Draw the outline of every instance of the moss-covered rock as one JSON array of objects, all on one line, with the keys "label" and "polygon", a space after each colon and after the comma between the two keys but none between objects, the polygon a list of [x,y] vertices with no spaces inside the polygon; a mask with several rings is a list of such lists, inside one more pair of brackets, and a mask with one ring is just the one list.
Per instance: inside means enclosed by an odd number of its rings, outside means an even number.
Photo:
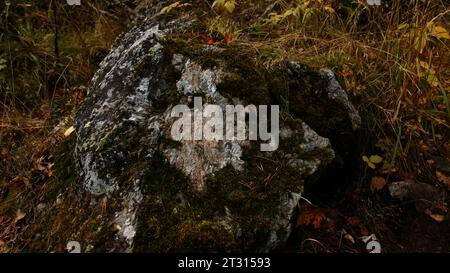
[{"label": "moss-covered rock", "polygon": [[[84,246],[83,251],[136,251],[147,252],[200,251],[217,252],[240,251],[270,251],[282,245],[288,237],[291,229],[291,218],[307,178],[334,159],[335,154],[328,139],[320,136],[303,121],[311,121],[316,127],[322,124],[324,132],[357,128],[359,117],[332,74],[322,71],[312,71],[298,64],[286,61],[284,65],[269,69],[260,65],[258,53],[243,45],[221,47],[202,44],[198,42],[188,43],[183,39],[190,27],[199,25],[197,11],[186,10],[178,15],[159,15],[153,7],[137,20],[134,27],[120,39],[102,63],[92,82],[87,98],[76,117],[77,140],[74,155],[76,171],[65,179],[79,185],[66,192],[43,219],[40,228],[51,232],[37,232],[43,245],[28,244],[30,249],[49,248],[62,252],[67,241],[76,240]],[[281,105],[279,149],[269,152],[260,151],[260,141],[235,140],[206,141],[172,140],[170,133],[174,119],[170,117],[171,108],[177,104],[191,105],[194,96],[202,97],[204,103],[219,105],[223,109],[229,104]]]}]

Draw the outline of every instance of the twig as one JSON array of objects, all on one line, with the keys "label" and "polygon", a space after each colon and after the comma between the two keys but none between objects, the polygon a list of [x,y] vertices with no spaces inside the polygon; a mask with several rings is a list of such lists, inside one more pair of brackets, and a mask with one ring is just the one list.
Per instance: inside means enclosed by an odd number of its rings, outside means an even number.
[{"label": "twig", "polygon": [[52,0],[51,3],[52,8],[54,17],[54,29],[55,33],[54,42],[54,49],[56,57],[60,56],[59,55],[58,37],[58,28],[57,13],[57,9],[55,1]]},{"label": "twig", "polygon": [[261,19],[262,18],[266,17],[267,14],[275,7],[277,3],[275,3],[277,2],[273,3],[266,8],[264,12],[263,12],[259,18]]}]

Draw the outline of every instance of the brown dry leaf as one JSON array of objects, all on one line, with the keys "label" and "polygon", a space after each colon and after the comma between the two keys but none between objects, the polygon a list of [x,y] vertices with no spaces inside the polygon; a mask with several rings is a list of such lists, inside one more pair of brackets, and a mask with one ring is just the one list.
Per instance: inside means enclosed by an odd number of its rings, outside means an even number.
[{"label": "brown dry leaf", "polygon": [[25,217],[26,213],[22,212],[20,209],[16,212],[16,216],[14,220],[14,223],[16,223]]},{"label": "brown dry leaf", "polygon": [[445,216],[437,214],[430,214],[429,216],[437,222],[440,223],[444,221],[445,220]]},{"label": "brown dry leaf", "polygon": [[319,212],[317,213],[316,213],[313,221],[313,225],[315,229],[319,229],[321,225],[322,220],[326,219],[325,218],[325,214],[321,213],[323,212]]},{"label": "brown dry leaf", "polygon": [[326,217],[324,213],[317,208],[316,208],[309,205],[305,207],[301,214],[299,216],[297,220],[297,226],[302,225],[308,225],[312,224],[313,225],[315,229],[319,229],[321,227],[321,223],[325,218]]},{"label": "brown dry leaf", "polygon": [[442,183],[447,186],[447,187],[450,191],[450,177],[449,177],[443,173],[439,171],[436,171],[436,174],[438,181]]},{"label": "brown dry leaf", "polygon": [[347,233],[344,237],[344,238],[353,244],[355,244],[356,243],[354,238],[349,234]]},{"label": "brown dry leaf", "polygon": [[224,40],[228,46],[230,44],[234,41],[234,37],[230,34],[225,34],[224,36]]},{"label": "brown dry leaf", "polygon": [[373,177],[372,176],[371,183],[370,187],[372,191],[373,192],[374,192],[382,190],[386,184],[386,180],[383,177],[377,176]]},{"label": "brown dry leaf", "polygon": [[356,216],[350,216],[352,217],[348,217],[347,220],[348,224],[355,227],[358,227],[362,236],[366,236],[370,233],[369,232],[362,222],[361,219]]},{"label": "brown dry leaf", "polygon": [[369,234],[369,232],[367,228],[362,224],[359,225],[360,229],[360,232],[362,236],[368,236]]},{"label": "brown dry leaf", "polygon": [[443,222],[445,220],[445,216],[438,214],[433,213],[430,209],[426,209],[424,212],[434,220],[439,223]]},{"label": "brown dry leaf", "polygon": [[345,78],[347,78],[352,74],[351,71],[348,66],[344,66],[343,70],[341,71],[341,75]]}]

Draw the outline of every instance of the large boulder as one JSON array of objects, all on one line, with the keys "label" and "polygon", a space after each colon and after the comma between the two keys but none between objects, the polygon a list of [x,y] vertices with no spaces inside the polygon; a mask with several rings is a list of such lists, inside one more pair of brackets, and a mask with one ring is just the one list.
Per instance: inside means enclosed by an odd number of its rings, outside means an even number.
[{"label": "large boulder", "polygon": [[[268,69],[260,64],[256,52],[244,44],[226,45],[209,45],[205,43],[188,41],[184,38],[194,28],[198,28],[199,20],[194,12],[187,10],[179,16],[158,14],[161,8],[168,5],[168,1],[159,1],[139,17],[129,32],[121,36],[94,76],[86,100],[76,116],[76,134],[75,158],[79,179],[79,198],[87,199],[86,204],[92,207],[109,204],[108,208],[95,215],[88,216],[84,221],[95,218],[96,233],[83,238],[74,236],[92,251],[271,251],[283,245],[291,232],[291,222],[297,203],[303,192],[305,180],[332,161],[335,155],[328,138],[322,137],[311,128],[322,128],[325,133],[332,134],[334,130],[356,130],[361,119],[330,70],[315,71],[297,62],[287,60],[284,64]],[[237,140],[174,140],[171,135],[171,128],[175,120],[170,113],[175,105],[182,104],[191,106],[196,97],[202,97],[203,103],[219,105],[224,112],[226,105],[280,105],[280,136],[278,149],[271,151],[261,151],[260,146],[264,141]]]}]

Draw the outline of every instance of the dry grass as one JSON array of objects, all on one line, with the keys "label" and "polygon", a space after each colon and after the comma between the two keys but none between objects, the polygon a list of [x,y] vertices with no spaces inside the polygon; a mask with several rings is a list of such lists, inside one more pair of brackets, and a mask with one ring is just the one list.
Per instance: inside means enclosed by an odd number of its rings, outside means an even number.
[{"label": "dry grass", "polygon": [[[30,216],[49,188],[49,183],[53,183],[53,162],[55,150],[65,141],[61,133],[70,126],[70,119],[84,98],[86,88],[99,63],[106,54],[117,36],[126,28],[129,14],[124,4],[111,4],[106,1],[92,1],[79,7],[63,5],[61,1],[42,1],[16,0],[1,2],[0,32],[0,202],[0,252],[4,252],[16,239],[18,233],[24,228],[21,224],[24,220],[20,219],[23,212],[25,218]],[[58,124],[59,130],[51,132]]]},{"label": "dry grass", "polygon": [[[244,22],[230,14],[223,13],[217,18],[224,18],[224,25],[229,28],[230,17],[235,19],[234,33],[238,32],[240,37],[235,43],[243,42],[253,47],[263,56],[266,66],[273,66],[287,59],[296,59],[315,67],[330,67],[336,72],[345,88],[359,104],[359,109],[366,120],[367,129],[376,139],[381,149],[377,150],[385,158],[384,167],[389,168],[397,165],[404,166],[410,164],[407,159],[411,148],[418,144],[448,145],[449,134],[450,108],[448,97],[450,93],[450,37],[448,33],[450,25],[450,8],[442,1],[397,0],[389,1],[389,7],[368,6],[364,1],[316,1],[240,1],[236,12],[241,19],[241,14],[247,15],[251,18]],[[212,32],[219,28],[219,20],[215,17]],[[264,18],[259,15],[267,14]]]}]

